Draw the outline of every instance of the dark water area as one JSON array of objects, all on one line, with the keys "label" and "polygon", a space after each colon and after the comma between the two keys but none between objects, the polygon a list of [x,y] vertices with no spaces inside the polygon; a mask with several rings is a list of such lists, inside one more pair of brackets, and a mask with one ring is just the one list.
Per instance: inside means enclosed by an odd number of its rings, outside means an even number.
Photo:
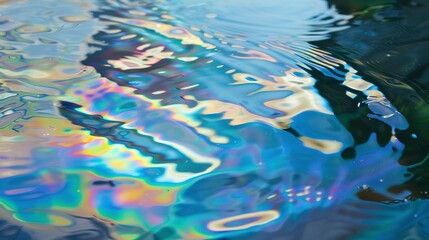
[{"label": "dark water area", "polygon": [[0,1],[0,239],[38,240],[81,239],[279,239],[319,240],[366,239],[429,239],[429,61],[429,1],[385,0],[362,1],[340,0],[227,0],[207,1],[185,0],[60,0]]}]

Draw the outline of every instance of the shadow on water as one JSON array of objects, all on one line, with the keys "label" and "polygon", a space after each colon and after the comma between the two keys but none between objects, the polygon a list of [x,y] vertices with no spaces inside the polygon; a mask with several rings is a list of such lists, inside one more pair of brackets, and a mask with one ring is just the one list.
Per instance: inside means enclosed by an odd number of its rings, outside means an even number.
[{"label": "shadow on water", "polygon": [[[408,190],[412,192],[411,199],[428,198],[429,187],[427,174],[429,153],[429,133],[426,128],[429,124],[429,64],[427,56],[429,54],[428,31],[429,20],[426,15],[429,10],[429,1],[363,1],[359,2],[353,1],[337,1],[333,0],[329,2],[335,5],[341,13],[357,15],[356,16],[349,29],[333,34],[332,40],[336,45],[332,45],[331,41],[321,42],[320,47],[326,47],[330,52],[341,54],[345,58],[369,80],[377,85],[407,119],[410,123],[410,127],[406,130],[397,131],[398,138],[406,145],[400,161],[401,165],[408,167],[411,174],[410,180],[399,186],[392,186],[391,191],[399,191]],[[331,99],[331,105],[339,119],[343,119],[355,110],[346,107],[337,99],[338,95],[325,93],[324,97]],[[355,139],[368,138],[368,133],[360,137],[354,134]],[[387,139],[389,134],[388,130],[383,136]],[[349,124],[356,127],[360,125]],[[341,121],[346,124],[347,120]],[[384,129],[377,126],[379,130]]]}]

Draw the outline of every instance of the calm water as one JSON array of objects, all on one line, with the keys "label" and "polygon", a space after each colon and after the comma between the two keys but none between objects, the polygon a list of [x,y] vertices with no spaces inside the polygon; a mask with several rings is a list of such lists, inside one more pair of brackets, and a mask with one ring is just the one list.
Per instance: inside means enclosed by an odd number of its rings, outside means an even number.
[{"label": "calm water", "polygon": [[1,0],[0,5],[0,239],[28,240],[95,239],[279,239],[319,240],[366,239],[429,239],[429,71],[429,2],[400,0],[353,1],[349,0],[203,0]]}]

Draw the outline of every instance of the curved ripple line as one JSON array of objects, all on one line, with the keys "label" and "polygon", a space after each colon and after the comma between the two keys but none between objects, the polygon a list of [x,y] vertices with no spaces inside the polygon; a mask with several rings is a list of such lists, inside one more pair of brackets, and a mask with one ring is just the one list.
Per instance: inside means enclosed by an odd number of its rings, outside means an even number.
[{"label": "curved ripple line", "polygon": [[[209,222],[207,226],[210,230],[215,231],[233,231],[242,230],[257,226],[266,224],[280,217],[279,211],[274,210],[270,210],[266,211],[262,211],[242,214],[217,220]],[[258,218],[251,222],[247,223],[237,226],[226,226],[227,224],[232,222],[242,220],[251,219],[254,218]]]}]

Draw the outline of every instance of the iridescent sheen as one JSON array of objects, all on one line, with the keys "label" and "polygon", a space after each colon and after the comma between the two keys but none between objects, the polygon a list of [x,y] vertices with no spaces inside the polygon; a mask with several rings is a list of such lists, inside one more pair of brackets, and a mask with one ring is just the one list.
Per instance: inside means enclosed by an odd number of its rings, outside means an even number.
[{"label": "iridescent sheen", "polygon": [[[0,220],[22,230],[13,233],[24,239],[299,239],[315,239],[319,234],[321,239],[381,239],[390,228],[369,228],[366,220],[389,226],[406,223],[417,211],[427,217],[428,204],[410,200],[410,192],[390,190],[407,180],[408,169],[399,163],[406,145],[395,132],[411,127],[406,117],[397,110],[378,86],[369,80],[346,60],[314,43],[331,38],[330,34],[349,28],[351,16],[342,14],[322,0],[264,1],[216,1],[212,3],[196,1],[71,0],[57,1],[40,0],[0,3],[0,10],[4,23],[0,35]],[[344,114],[333,108],[323,84],[332,84],[335,91],[357,110],[352,114]],[[365,119],[382,128],[384,135],[370,129],[365,141],[357,141],[353,121]],[[343,229],[335,225],[325,231],[318,219],[347,222]],[[394,221],[387,217],[399,210],[403,215]],[[306,224],[315,231],[302,230]]]}]

